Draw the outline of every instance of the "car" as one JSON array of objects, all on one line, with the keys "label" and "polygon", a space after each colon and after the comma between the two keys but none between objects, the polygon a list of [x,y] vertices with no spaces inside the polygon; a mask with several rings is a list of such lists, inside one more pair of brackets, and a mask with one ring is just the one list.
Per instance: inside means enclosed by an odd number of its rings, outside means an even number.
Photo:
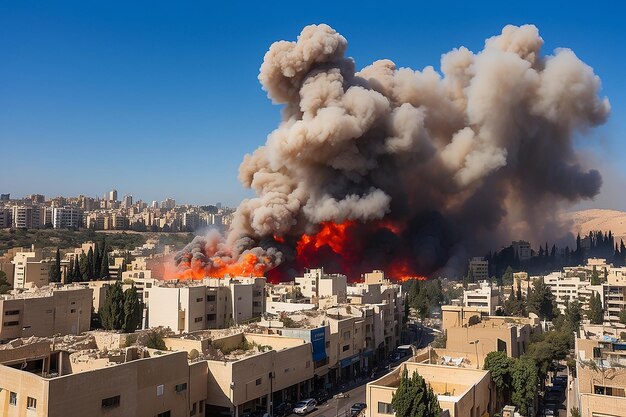
[{"label": "car", "polygon": [[353,417],[358,417],[367,407],[368,406],[364,403],[356,403],[351,406],[350,411],[350,416]]},{"label": "car", "polygon": [[553,408],[546,408],[544,411],[544,416],[549,417],[555,416],[557,414]]},{"label": "car", "polygon": [[567,383],[568,379],[566,375],[557,375],[559,376],[555,376],[552,381],[553,383],[553,385],[561,385],[565,386]]},{"label": "car", "polygon": [[300,415],[304,415],[313,411],[317,405],[317,401],[312,398],[311,398],[304,400],[300,401],[295,405],[293,409],[293,413]]},{"label": "car", "polygon": [[288,402],[284,402],[274,407],[274,417],[285,417],[292,414],[292,412],[293,408],[291,403]]},{"label": "car", "polygon": [[317,404],[321,404],[327,401],[331,398],[327,391],[322,389],[318,389],[320,390],[316,390],[311,393],[311,398],[315,399],[317,402]]},{"label": "car", "polygon": [[555,391],[551,391],[547,393],[546,392],[545,398],[544,396],[546,402],[559,402],[562,398],[562,393]]}]

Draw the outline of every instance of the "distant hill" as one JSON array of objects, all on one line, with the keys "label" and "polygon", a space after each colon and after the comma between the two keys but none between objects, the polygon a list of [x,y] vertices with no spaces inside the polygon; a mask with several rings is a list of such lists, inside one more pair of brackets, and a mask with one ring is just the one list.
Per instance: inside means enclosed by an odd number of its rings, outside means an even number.
[{"label": "distant hill", "polygon": [[564,217],[572,221],[572,232],[575,234],[579,233],[585,235],[592,231],[598,230],[605,231],[611,230],[617,242],[622,238],[626,243],[626,212],[622,211],[605,209],[590,209],[565,213]]}]

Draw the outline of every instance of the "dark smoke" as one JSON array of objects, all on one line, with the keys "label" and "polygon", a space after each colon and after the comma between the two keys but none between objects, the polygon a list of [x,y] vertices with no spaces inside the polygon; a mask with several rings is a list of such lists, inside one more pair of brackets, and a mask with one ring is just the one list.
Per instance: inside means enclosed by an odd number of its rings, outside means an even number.
[{"label": "dark smoke", "polygon": [[[266,54],[258,77],[272,102],[284,105],[282,122],[253,154],[246,155],[240,169],[240,180],[258,196],[241,202],[226,238],[207,246],[205,238],[192,242],[186,250],[202,260],[208,271],[216,254],[222,262],[238,263],[246,253],[259,254],[259,264],[288,273],[300,267],[293,248],[304,233],[316,233],[324,222],[342,223],[352,221],[345,254],[321,248],[311,261],[346,269],[345,260],[350,259],[350,274],[373,267],[384,268],[403,260],[415,273],[428,274],[445,266],[456,268],[468,254],[481,254],[487,247],[511,238],[544,239],[547,234],[562,233],[557,212],[565,205],[596,196],[603,181],[596,170],[587,170],[573,145],[573,135],[605,122],[611,108],[607,99],[599,97],[600,78],[569,49],[559,49],[551,56],[541,56],[542,39],[535,26],[506,26],[500,35],[488,39],[483,50],[475,54],[463,47],[442,55],[440,73],[430,66],[420,71],[397,67],[389,60],[377,61],[356,73],[354,60],[345,56],[347,40],[327,25],[306,26],[296,42],[276,41]],[[382,220],[398,225],[396,231],[374,226]],[[189,263],[182,263],[178,270],[189,268]]]}]

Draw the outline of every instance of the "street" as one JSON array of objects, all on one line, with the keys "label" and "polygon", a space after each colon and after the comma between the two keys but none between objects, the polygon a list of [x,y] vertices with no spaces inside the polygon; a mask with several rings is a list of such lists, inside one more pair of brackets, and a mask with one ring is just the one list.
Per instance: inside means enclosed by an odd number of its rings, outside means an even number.
[{"label": "street", "polygon": [[360,402],[365,404],[365,391],[366,383],[365,380],[363,384],[347,392],[350,396],[348,398],[334,399],[330,399],[325,403],[318,406],[315,411],[307,415],[311,417],[329,417],[344,416],[347,411],[348,413],[352,404]]}]

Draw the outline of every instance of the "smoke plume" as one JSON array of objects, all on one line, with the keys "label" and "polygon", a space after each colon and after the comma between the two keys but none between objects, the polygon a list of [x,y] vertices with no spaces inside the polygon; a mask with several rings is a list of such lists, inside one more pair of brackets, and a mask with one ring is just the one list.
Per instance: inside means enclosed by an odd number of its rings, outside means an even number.
[{"label": "smoke plume", "polygon": [[420,71],[397,67],[391,60],[379,60],[357,71],[354,60],[346,56],[347,40],[330,27],[324,24],[305,27],[296,41],[276,41],[266,54],[258,78],[273,103],[282,105],[282,122],[269,135],[265,144],[243,159],[239,177],[243,185],[254,190],[256,197],[242,201],[225,238],[217,234],[197,238],[176,257],[180,277],[222,276],[227,273],[291,275],[300,268],[324,265],[355,276],[366,269],[383,268],[396,275],[433,273],[507,238],[535,239],[559,230],[556,213],[562,206],[595,197],[603,182],[597,170],[587,170],[573,143],[573,136],[605,121],[611,109],[607,98],[599,98],[600,78],[569,49],[557,49],[553,55],[541,55],[542,40],[535,25],[506,26],[500,34],[486,40],[483,50],[475,54],[463,46],[442,55],[439,72],[429,66]]}]

